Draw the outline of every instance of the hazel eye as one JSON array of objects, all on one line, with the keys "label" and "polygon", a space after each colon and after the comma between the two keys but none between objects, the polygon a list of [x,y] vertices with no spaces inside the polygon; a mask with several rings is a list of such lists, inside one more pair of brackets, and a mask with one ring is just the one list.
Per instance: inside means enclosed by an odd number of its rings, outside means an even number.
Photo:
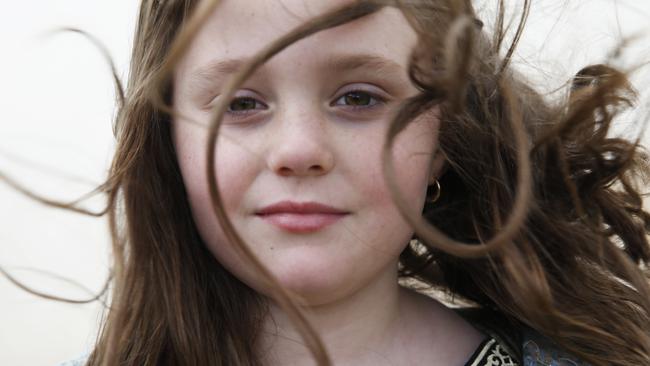
[{"label": "hazel eye", "polygon": [[375,95],[368,92],[358,90],[354,91],[348,92],[343,95],[332,104],[334,105],[343,106],[347,106],[355,108],[369,108],[377,105],[383,103],[383,99]]},{"label": "hazel eye", "polygon": [[241,97],[233,100],[230,104],[228,108],[228,112],[233,113],[244,113],[252,111],[257,109],[261,109],[264,107],[262,103],[253,98],[249,97]]}]

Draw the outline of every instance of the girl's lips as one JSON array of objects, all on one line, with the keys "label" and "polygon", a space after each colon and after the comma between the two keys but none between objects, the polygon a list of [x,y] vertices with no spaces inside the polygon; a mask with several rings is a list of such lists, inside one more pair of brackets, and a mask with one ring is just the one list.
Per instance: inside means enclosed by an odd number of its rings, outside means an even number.
[{"label": "girl's lips", "polygon": [[292,213],[287,212],[283,213],[276,213],[272,214],[258,215],[260,217],[264,220],[284,230],[295,233],[308,233],[317,231],[336,222],[348,214],[346,213],[337,214],[327,213]]},{"label": "girl's lips", "polygon": [[349,212],[316,202],[305,202],[281,201],[263,208],[257,211],[256,215],[268,222],[284,230],[295,233],[307,233],[317,231],[334,223],[349,213]]}]

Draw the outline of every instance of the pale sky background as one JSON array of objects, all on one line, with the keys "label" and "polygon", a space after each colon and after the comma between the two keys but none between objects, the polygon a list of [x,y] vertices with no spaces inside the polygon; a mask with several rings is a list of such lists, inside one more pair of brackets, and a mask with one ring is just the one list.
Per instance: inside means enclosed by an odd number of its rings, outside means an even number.
[{"label": "pale sky background", "polygon": [[[87,192],[104,179],[111,156],[113,144],[111,125],[114,109],[113,87],[107,65],[96,50],[78,34],[47,35],[50,30],[65,26],[80,28],[94,35],[106,44],[124,79],[126,75],[131,41],[138,3],[130,0],[48,0],[17,1],[2,0],[4,6],[0,16],[0,42],[2,49],[0,60],[0,169],[43,195],[64,200],[73,199]],[[58,210],[46,208],[23,197],[0,182],[0,264],[25,283],[41,291],[80,299],[90,297],[86,292],[28,268],[74,279],[94,292],[100,290],[108,271],[109,244],[106,220],[88,218]],[[650,0],[534,0],[533,11],[515,64],[546,90],[557,88],[585,64],[601,62],[622,38],[637,34],[642,37],[629,48],[627,57],[618,66],[630,66],[650,59]],[[53,365],[81,354],[93,344],[101,308],[100,304],[72,305],[43,300],[18,289],[0,276],[0,365]],[[637,88],[644,91],[642,102],[649,103],[650,72],[646,69],[634,78]],[[631,116],[620,123],[622,133],[635,133],[635,125]],[[86,207],[101,208],[102,200],[95,200]],[[493,3],[497,1],[480,0],[477,4]],[[523,1],[510,1],[516,6]]]}]

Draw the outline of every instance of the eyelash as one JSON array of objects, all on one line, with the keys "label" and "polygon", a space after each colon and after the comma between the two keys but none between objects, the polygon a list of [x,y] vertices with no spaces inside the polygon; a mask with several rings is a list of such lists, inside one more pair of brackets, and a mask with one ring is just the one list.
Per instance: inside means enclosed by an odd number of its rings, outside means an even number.
[{"label": "eyelash", "polygon": [[[365,90],[355,89],[346,92],[338,97],[335,101],[330,104],[330,106],[339,106],[346,107],[354,111],[362,111],[376,108],[386,103],[386,99],[374,93]],[[253,97],[247,96],[233,98],[233,99],[229,105],[227,111],[228,114],[236,118],[242,118],[260,109],[259,108],[240,110],[233,110],[232,107],[236,102],[253,102],[255,107],[263,106],[261,108],[267,108],[268,106]],[[354,94],[369,98],[370,100],[368,105],[356,105],[340,104],[339,101]]]}]

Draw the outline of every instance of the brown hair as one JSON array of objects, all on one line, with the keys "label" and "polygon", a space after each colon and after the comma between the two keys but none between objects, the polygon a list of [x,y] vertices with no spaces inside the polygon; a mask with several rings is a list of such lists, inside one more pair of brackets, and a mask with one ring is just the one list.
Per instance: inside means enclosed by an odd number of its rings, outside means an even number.
[{"label": "brown hair", "polygon": [[[447,161],[446,173],[439,178],[443,191],[439,200],[416,214],[404,203],[392,176],[391,159],[386,159],[386,178],[401,211],[415,229],[416,237],[400,256],[400,275],[447,291],[481,307],[497,310],[519,325],[532,328],[592,365],[640,365],[650,361],[650,290],[648,278],[650,215],[643,209],[638,184],[649,172],[647,157],[637,142],[608,136],[612,121],[635,97],[624,73],[603,64],[586,67],[574,77],[569,98],[556,105],[544,99],[508,65],[531,5],[527,0],[514,40],[501,57],[505,37],[503,11],[498,12],[495,35],[490,39],[482,30],[469,1],[359,1],[310,21],[271,45],[234,76],[224,100],[261,64],[291,44],[310,34],[371,14],[385,6],[399,6],[421,38],[408,72],[421,93],[405,102],[390,131],[385,146],[388,152],[395,136],[416,116],[434,105],[441,105],[440,149]],[[225,270],[202,243],[192,220],[170,135],[171,70],[183,54],[191,38],[219,2],[143,0],[141,5],[128,84],[116,121],[117,149],[107,182],[101,188],[109,195],[108,216],[112,231],[114,256],[112,300],[89,365],[260,365],[254,345],[266,307],[260,296]],[[213,172],[208,174],[214,208],[231,240],[250,258],[250,263],[269,278],[276,299],[292,317],[319,364],[330,364],[325,350],[292,298],[256,259],[231,226],[222,208]],[[217,105],[207,148],[208,167],[213,167],[214,147],[224,104]]]}]

